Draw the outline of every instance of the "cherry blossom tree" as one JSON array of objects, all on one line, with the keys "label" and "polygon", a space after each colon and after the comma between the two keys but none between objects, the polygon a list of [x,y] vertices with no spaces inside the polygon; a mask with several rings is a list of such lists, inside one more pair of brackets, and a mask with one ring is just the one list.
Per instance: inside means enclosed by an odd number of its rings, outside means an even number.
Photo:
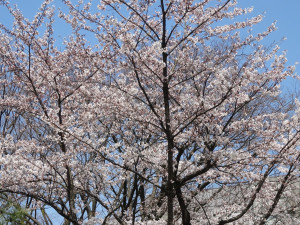
[{"label": "cherry blossom tree", "polygon": [[[276,45],[264,46],[261,41],[276,29],[274,23],[261,33],[254,33],[251,28],[262,20],[261,14],[245,20],[245,15],[250,15],[252,8],[243,9],[238,7],[236,0],[184,0],[140,0],[62,1],[68,10],[56,10],[51,0],[44,1],[32,22],[25,18],[20,10],[1,0],[1,7],[5,7],[15,19],[12,28],[1,25],[0,43],[1,77],[1,125],[0,192],[16,197],[16,201],[30,212],[28,218],[33,224],[51,224],[56,219],[49,216],[53,211],[60,215],[65,224],[138,224],[143,225],[158,224],[254,224],[277,223],[290,224],[299,221],[298,208],[300,196],[295,191],[299,182],[299,125],[297,100],[283,100],[280,96],[280,81],[294,74],[294,67],[286,67],[286,56]],[[55,39],[54,26],[57,16],[72,28],[72,33],[59,44]]]}]

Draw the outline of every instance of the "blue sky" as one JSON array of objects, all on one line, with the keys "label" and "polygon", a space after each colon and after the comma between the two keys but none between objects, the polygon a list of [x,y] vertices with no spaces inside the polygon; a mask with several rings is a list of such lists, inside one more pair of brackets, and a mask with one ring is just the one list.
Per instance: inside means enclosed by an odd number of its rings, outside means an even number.
[{"label": "blue sky", "polygon": [[[244,7],[248,7],[253,6],[255,11],[250,15],[255,15],[259,14],[264,13],[264,19],[262,23],[256,26],[255,31],[262,31],[272,23],[272,22],[277,21],[278,30],[271,35],[268,39],[269,42],[278,41],[282,50],[287,50],[288,65],[292,65],[296,62],[300,61],[300,0],[238,0],[240,6]],[[41,0],[9,0],[13,4],[18,4],[19,7],[23,12],[26,17],[32,18],[42,2]],[[0,23],[4,23],[6,24],[11,22],[11,20],[4,11],[0,5]],[[282,86],[289,89],[299,85],[300,88],[300,82],[298,83],[290,79],[288,81],[283,83]],[[54,0],[54,2],[57,6],[61,6],[60,0]],[[300,63],[297,67],[296,72],[300,74]],[[280,41],[283,37],[288,39],[280,43]]]},{"label": "blue sky", "polygon": [[[244,7],[253,6],[254,8],[254,14],[259,14],[264,13],[264,19],[261,24],[257,25],[257,29],[261,31],[273,22],[277,21],[278,30],[271,35],[268,39],[269,42],[276,41],[280,41],[284,37],[288,38],[279,44],[282,50],[287,50],[288,65],[292,65],[300,61],[300,0],[239,0],[239,4]],[[282,84],[283,89],[292,91],[296,89],[300,90],[300,82],[290,79],[289,79]],[[300,75],[300,63],[296,68],[296,72]]]}]

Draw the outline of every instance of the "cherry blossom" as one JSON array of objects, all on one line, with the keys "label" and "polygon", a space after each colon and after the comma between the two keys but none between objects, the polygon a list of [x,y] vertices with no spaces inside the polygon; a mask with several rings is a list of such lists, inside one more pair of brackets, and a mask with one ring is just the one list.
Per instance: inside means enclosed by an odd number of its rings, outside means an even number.
[{"label": "cherry blossom", "polygon": [[[49,216],[51,212],[57,213],[66,224],[137,224],[141,225],[210,224],[262,224],[269,223],[295,224],[299,222],[299,197],[295,190],[299,181],[299,100],[282,98],[280,92],[280,82],[289,76],[294,76],[294,66],[287,66],[286,54],[276,45],[264,46],[261,41],[276,29],[275,23],[260,33],[250,32],[251,27],[261,22],[263,15],[252,15],[252,8],[240,9],[235,0],[214,1],[142,0],[62,1],[69,11],[58,10],[52,1],[44,1],[34,19],[30,21],[23,16],[22,12],[6,1],[0,0],[0,7],[5,7],[15,19],[12,27],[0,26],[1,95],[0,178],[1,193],[6,193],[28,210],[28,221],[38,224],[45,224],[54,219]],[[62,19],[73,31],[61,44],[56,39],[55,21]],[[240,15],[251,17],[241,21]]]}]

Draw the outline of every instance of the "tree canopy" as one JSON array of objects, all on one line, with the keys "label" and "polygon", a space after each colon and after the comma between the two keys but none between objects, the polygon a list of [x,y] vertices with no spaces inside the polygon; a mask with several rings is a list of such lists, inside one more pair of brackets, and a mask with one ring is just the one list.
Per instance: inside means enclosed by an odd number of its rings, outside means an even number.
[{"label": "tree canopy", "polygon": [[[271,223],[292,224],[299,220],[299,195],[295,190],[299,181],[299,102],[295,99],[288,99],[280,97],[280,82],[286,78],[294,75],[294,67],[286,65],[286,56],[277,45],[265,45],[261,41],[277,28],[272,24],[259,34],[250,29],[262,20],[262,15],[251,15],[252,8],[238,8],[236,0],[123,0],[77,1],[62,0],[67,10],[58,10],[50,0],[45,0],[32,22],[27,19],[7,1],[0,0],[0,7],[5,7],[15,19],[12,28],[0,24],[0,94],[0,130],[0,191],[16,201],[17,205],[26,209],[28,224],[51,224],[55,218],[51,218],[50,213],[56,212],[66,224],[135,224],[143,225],[208,224],[265,224],[267,220]],[[55,39],[59,32],[54,29],[55,20],[63,20],[73,31],[59,44]]]}]

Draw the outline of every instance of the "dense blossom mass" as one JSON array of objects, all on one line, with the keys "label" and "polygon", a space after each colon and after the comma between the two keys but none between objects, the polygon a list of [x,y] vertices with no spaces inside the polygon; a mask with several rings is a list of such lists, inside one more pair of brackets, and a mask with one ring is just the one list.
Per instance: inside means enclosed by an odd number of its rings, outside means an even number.
[{"label": "dense blossom mass", "polygon": [[[22,12],[5,0],[0,0],[0,7],[7,10],[14,19],[13,27],[0,25],[0,91],[1,95],[0,104],[0,184],[1,198],[23,209],[24,219],[30,224],[57,224],[59,220],[66,224],[176,225],[273,224],[300,224],[299,211],[300,196],[295,191],[299,182],[299,101],[281,97],[279,86],[282,80],[294,74],[294,67],[286,66],[286,55],[275,45],[264,45],[260,42],[277,28],[272,24],[259,34],[251,29],[262,20],[262,15],[252,16],[252,8],[243,9],[238,7],[236,0],[126,0],[76,1],[64,0],[62,9],[55,8],[53,1],[45,0],[32,22],[24,17]],[[54,29],[57,21],[72,29],[72,33],[65,37],[63,44],[56,41],[60,31]]]}]

